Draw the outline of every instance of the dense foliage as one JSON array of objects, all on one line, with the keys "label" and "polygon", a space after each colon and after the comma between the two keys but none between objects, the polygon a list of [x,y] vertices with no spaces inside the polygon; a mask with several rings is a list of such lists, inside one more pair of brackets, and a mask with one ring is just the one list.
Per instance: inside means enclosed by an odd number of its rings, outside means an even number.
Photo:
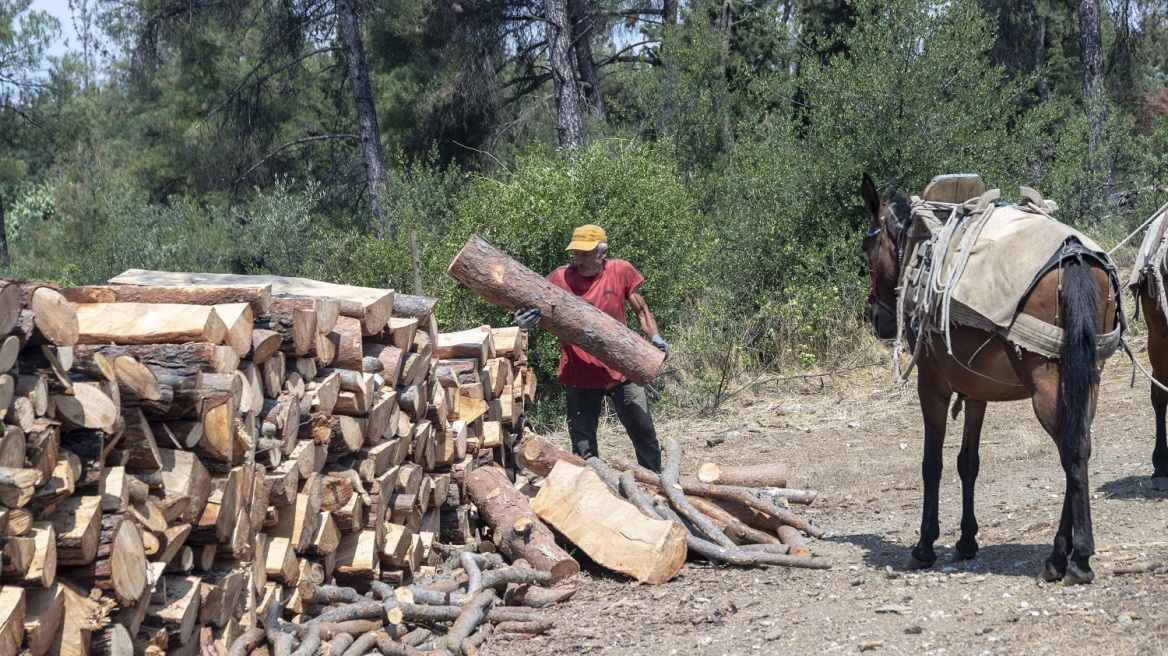
[{"label": "dense foliage", "polygon": [[[574,225],[597,222],[608,230],[613,256],[630,260],[647,276],[643,291],[677,353],[664,380],[667,397],[708,408],[740,388],[745,372],[825,369],[846,362],[866,339],[863,301],[867,284],[857,247],[862,217],[855,191],[864,171],[887,187],[918,189],[937,173],[976,171],[1009,196],[1022,183],[1061,203],[1063,220],[1091,229],[1103,243],[1116,243],[1168,197],[1168,6],[1159,0],[1114,0],[1103,5],[1102,45],[1107,96],[1103,111],[1087,112],[1081,51],[1089,30],[1076,18],[1083,3],[1042,0],[724,0],[649,5],[618,0],[568,0],[567,11],[587,33],[572,54],[582,100],[585,145],[562,142],[542,13],[549,0],[363,0],[347,3],[361,22],[362,51],[338,36],[338,3],[331,0],[196,2],[189,0],[73,0],[73,48],[62,58],[45,56],[61,27],[29,0],[0,0],[0,263],[10,275],[92,285],[130,267],[298,275],[414,291],[409,233],[416,233],[423,293],[441,297],[440,325],[507,324],[510,316],[467,293],[444,274],[446,265],[473,232],[544,274],[567,261],[564,248]],[[361,53],[376,112],[375,131],[358,120],[354,56]],[[546,382],[554,369],[558,343],[538,330],[532,357]],[[370,202],[375,193],[395,232],[379,240]],[[370,134],[379,142],[384,182],[371,174]]]}]

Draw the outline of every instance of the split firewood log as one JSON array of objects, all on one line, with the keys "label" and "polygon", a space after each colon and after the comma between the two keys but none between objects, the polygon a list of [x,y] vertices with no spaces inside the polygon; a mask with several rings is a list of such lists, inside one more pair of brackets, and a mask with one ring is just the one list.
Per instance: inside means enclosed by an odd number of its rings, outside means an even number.
[{"label": "split firewood log", "polygon": [[0,653],[17,654],[25,636],[25,621],[27,609],[26,591],[22,588],[14,586],[2,586],[0,590]]},{"label": "split firewood log", "polygon": [[368,591],[377,576],[379,568],[379,555],[375,545],[376,541],[376,531],[363,530],[343,535],[336,549],[334,576],[338,585],[353,588],[360,592]]},{"label": "split firewood log", "polygon": [[55,584],[46,589],[36,589],[30,588],[26,590],[25,641],[29,653],[33,656],[43,656],[51,650],[54,640],[62,629],[65,612],[65,600],[64,591],[61,586]]},{"label": "split firewood log", "polygon": [[392,316],[425,319],[432,315],[434,309],[438,302],[438,298],[397,293],[394,297],[392,308]]},{"label": "split firewood log", "polygon": [[14,468],[0,467],[0,503],[10,508],[18,508],[24,506],[33,495],[36,487],[44,478],[42,473],[35,469]]},{"label": "split firewood log", "polygon": [[491,334],[475,328],[451,333],[439,333],[435,350],[435,355],[440,359],[473,359],[477,363],[473,366],[477,370],[478,366],[489,358],[494,357],[495,351]]},{"label": "split firewood log", "polygon": [[252,328],[278,333],[281,337],[281,349],[295,356],[306,356],[315,352],[317,336],[317,319],[314,309],[298,309],[284,310],[274,306],[267,314],[255,318]]},{"label": "split firewood log", "polygon": [[85,565],[93,561],[96,557],[101,531],[101,496],[74,496],[61,503],[50,518],[51,523],[57,528],[57,556],[58,564],[64,566]]},{"label": "split firewood log", "polygon": [[332,341],[336,352],[332,362],[333,367],[360,371],[364,353],[361,321],[350,317],[341,317],[336,321],[336,325],[329,334],[330,341]]},{"label": "split firewood log", "polygon": [[10,280],[0,280],[0,334],[7,334],[16,326],[23,304],[23,296],[19,284]]},{"label": "split firewood log", "polygon": [[409,351],[412,347],[419,325],[419,319],[407,317],[391,317],[384,331],[376,337],[375,341],[393,345],[404,351]]},{"label": "split firewood log", "polygon": [[150,271],[131,269],[110,280],[110,284],[144,284],[186,286],[192,284],[210,284],[271,285],[274,298],[289,296],[335,299],[340,302],[340,315],[361,319],[366,335],[376,334],[385,326],[392,312],[394,295],[392,290],[367,288],[333,284],[307,279],[273,276],[255,276],[231,274],[181,273]]},{"label": "split firewood log", "polygon": [[117,303],[98,303],[94,304],[73,304],[79,323],[79,344],[147,344],[197,342],[223,343],[228,333],[228,327],[213,306],[165,304]]},{"label": "split firewood log", "polygon": [[327,334],[333,330],[340,316],[340,301],[332,298],[316,297],[299,297],[278,296],[273,301],[273,306],[279,313],[288,313],[294,310],[310,310],[316,313],[316,333]]},{"label": "split firewood log", "polygon": [[130,605],[137,601],[146,589],[147,561],[140,528],[128,513],[112,513],[102,516],[100,537],[95,561],[85,566],[70,569],[66,576],[79,583],[87,583],[96,588],[112,593],[121,604]]},{"label": "split firewood log", "polygon": [[111,431],[118,416],[118,409],[113,400],[98,387],[84,384],[78,384],[73,387],[72,394],[57,394],[52,396],[59,417],[72,428],[85,428]]},{"label": "split firewood log", "polygon": [[686,561],[685,528],[676,522],[650,519],[644,516],[630,503],[612,492],[591,469],[561,461],[554,466],[530,505],[536,514],[602,566],[651,584],[663,583],[674,577]]},{"label": "split firewood log", "polygon": [[119,302],[206,305],[216,305],[230,303],[248,303],[256,316],[264,314],[271,303],[271,285],[241,286],[193,285],[184,286],[112,285],[108,286],[87,286],[64,288],[60,290],[67,300],[76,303],[115,303]]}]

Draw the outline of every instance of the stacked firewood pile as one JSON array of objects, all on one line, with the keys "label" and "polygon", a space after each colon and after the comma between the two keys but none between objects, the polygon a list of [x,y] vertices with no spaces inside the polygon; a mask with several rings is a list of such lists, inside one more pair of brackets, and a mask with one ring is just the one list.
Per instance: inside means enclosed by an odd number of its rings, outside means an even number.
[{"label": "stacked firewood pile", "polygon": [[[735,468],[702,467],[696,478],[680,476],[678,445],[670,441],[665,471],[659,476],[617,459],[618,474],[599,461],[581,462],[524,429],[523,415],[536,387],[526,363],[526,335],[514,328],[439,333],[433,314],[436,299],[299,279],[130,271],[100,287],[65,288],[0,280],[0,605],[0,654],[360,654],[471,653],[493,632],[545,632],[552,626],[533,609],[570,598],[579,564],[561,546],[565,537],[601,566],[653,583],[669,581],[690,554],[727,564],[826,567],[807,551],[807,540],[822,533],[786,505],[812,501],[814,492],[786,489],[782,465]],[[511,455],[525,468],[516,478]]]},{"label": "stacked firewood pile", "polygon": [[[466,478],[479,466],[503,459],[503,445],[534,391],[534,380],[525,367],[525,338],[516,328],[440,334],[432,313],[436,299],[297,279],[131,271],[100,287],[56,288],[50,285],[0,281],[0,388],[4,435],[0,439],[0,654],[29,654],[235,653],[264,626],[266,638],[298,635],[303,654],[313,634],[363,636],[361,623],[339,629],[328,607],[367,594],[411,622],[409,582],[436,580],[419,599],[445,594],[426,621],[454,622],[459,610],[450,571],[440,572],[444,550],[465,578],[480,569],[463,592],[477,609],[496,594],[521,604],[528,586],[552,578],[518,563],[505,568],[498,556],[450,553],[442,544],[477,544],[477,518],[469,509]],[[531,631],[537,617],[485,610],[490,622],[522,622],[504,629]],[[352,610],[346,618],[369,622],[371,617]],[[547,602],[537,591],[527,605]]]}]

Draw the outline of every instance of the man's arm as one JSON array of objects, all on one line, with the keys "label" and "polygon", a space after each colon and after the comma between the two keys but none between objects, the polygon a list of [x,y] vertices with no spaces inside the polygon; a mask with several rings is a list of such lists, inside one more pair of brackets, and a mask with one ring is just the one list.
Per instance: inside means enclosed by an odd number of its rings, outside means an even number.
[{"label": "man's arm", "polygon": [[651,337],[659,332],[656,321],[645,300],[637,289],[629,296],[629,302],[638,321],[643,332],[647,335]]}]

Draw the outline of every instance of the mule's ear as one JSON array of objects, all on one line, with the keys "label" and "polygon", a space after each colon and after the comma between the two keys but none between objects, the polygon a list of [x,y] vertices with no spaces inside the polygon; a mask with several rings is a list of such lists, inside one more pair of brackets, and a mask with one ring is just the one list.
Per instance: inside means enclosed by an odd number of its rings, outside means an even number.
[{"label": "mule's ear", "polygon": [[881,200],[875,184],[871,177],[866,172],[859,190],[859,194],[863,200],[867,210],[872,217],[877,217],[879,214]]}]

